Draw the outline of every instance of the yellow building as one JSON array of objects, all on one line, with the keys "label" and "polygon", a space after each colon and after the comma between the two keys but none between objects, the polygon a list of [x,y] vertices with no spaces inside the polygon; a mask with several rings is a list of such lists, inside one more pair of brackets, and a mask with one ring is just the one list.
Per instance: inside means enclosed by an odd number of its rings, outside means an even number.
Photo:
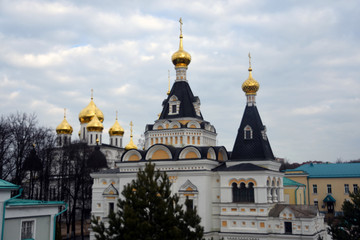
[{"label": "yellow building", "polygon": [[284,194],[284,200],[286,204],[301,205],[305,205],[306,203],[306,197],[305,199],[306,191],[306,185],[295,181],[285,177],[283,178]]},{"label": "yellow building", "polygon": [[299,183],[304,184],[306,188],[305,195],[306,203],[310,205],[317,205],[320,211],[328,213],[332,213],[336,214],[342,211],[341,209],[342,205],[345,200],[350,200],[349,193],[352,192],[358,192],[360,181],[360,163],[334,163],[316,164],[310,163],[312,164],[306,164],[292,170],[286,170],[285,174],[286,178],[290,179]]}]

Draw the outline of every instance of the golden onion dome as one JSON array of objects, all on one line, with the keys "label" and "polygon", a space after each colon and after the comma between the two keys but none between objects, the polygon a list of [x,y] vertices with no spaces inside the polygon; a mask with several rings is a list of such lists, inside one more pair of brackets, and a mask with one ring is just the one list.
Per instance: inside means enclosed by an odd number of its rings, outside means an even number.
[{"label": "golden onion dome", "polygon": [[132,128],[133,124],[131,120],[130,125],[130,133],[131,131],[130,136],[130,140],[129,145],[128,143],[125,147],[125,150],[136,149],[137,149],[137,146],[134,144],[133,139],[133,133],[132,135],[133,130]]},{"label": "golden onion dome", "polygon": [[249,76],[247,80],[242,84],[242,88],[246,95],[255,95],[259,89],[260,85],[259,84],[252,76],[252,70],[251,66],[248,70],[249,72]]},{"label": "golden onion dome", "polygon": [[93,96],[91,96],[91,100],[87,107],[84,108],[79,114],[79,121],[82,123],[86,123],[90,122],[95,115],[96,115],[100,122],[103,122],[104,120],[104,116],[102,112],[95,104],[93,100]]},{"label": "golden onion dome", "polygon": [[67,122],[66,117],[66,109],[64,109],[64,118],[62,122],[57,126],[56,130],[57,134],[72,134],[73,130],[72,126]]},{"label": "golden onion dome", "polygon": [[109,130],[109,135],[112,136],[123,136],[124,134],[124,130],[120,125],[117,118],[116,119],[116,120],[112,127]]},{"label": "golden onion dome", "polygon": [[89,132],[102,132],[103,128],[104,128],[102,124],[98,118],[97,115],[94,115],[94,116],[90,122],[88,123],[86,127]]},{"label": "golden onion dome", "polygon": [[62,122],[57,126],[56,131],[57,134],[72,134],[73,130],[72,126],[67,122],[66,118],[65,117]]},{"label": "golden onion dome", "polygon": [[180,37],[179,50],[175,52],[172,56],[172,61],[176,68],[177,67],[186,67],[190,64],[191,60],[191,55],[184,50],[183,48],[183,44],[182,25],[182,20],[181,17],[179,21],[180,23]]},{"label": "golden onion dome", "polygon": [[137,147],[134,143],[133,141],[133,137],[131,136],[129,144],[128,143],[125,147],[125,150],[137,149]]}]

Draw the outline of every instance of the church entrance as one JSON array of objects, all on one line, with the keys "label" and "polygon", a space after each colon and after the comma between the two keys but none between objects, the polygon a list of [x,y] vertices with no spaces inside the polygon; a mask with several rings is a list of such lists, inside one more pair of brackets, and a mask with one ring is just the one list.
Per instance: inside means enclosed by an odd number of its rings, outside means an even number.
[{"label": "church entrance", "polygon": [[334,203],[332,202],[327,202],[327,207],[328,213],[332,213],[330,214],[334,213]]}]

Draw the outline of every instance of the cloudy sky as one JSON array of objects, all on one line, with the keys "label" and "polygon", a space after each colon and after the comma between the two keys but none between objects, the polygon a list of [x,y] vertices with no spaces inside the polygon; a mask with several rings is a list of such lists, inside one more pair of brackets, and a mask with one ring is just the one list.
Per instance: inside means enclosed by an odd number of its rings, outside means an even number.
[{"label": "cloudy sky", "polygon": [[129,142],[129,121],[134,121],[135,143],[143,132],[147,123],[153,123],[161,109],[161,105],[168,89],[168,70],[170,70],[171,81],[175,80],[175,71],[170,59],[173,52],[177,51],[179,39],[179,17],[183,18],[184,47],[193,57],[188,69],[188,79],[194,94],[200,97],[202,116],[216,127],[218,134],[218,145],[223,145],[231,152],[246,102],[241,86],[248,76],[248,51],[252,56],[253,77],[261,84],[257,97],[257,104],[263,123],[267,126],[269,139],[275,156],[285,158],[292,162],[299,162],[311,160],[334,161],[338,159],[349,160],[360,158],[360,66],[360,1],[259,1],[255,0],[221,1],[197,0],[187,1],[147,0],[123,1],[113,0],[91,1],[0,0],[0,114],[7,115],[17,111],[37,114],[40,125],[55,128],[63,120],[63,108],[67,108],[67,119],[74,129],[73,139],[77,139],[79,128],[78,114],[90,101],[91,88],[94,88],[94,101],[105,115],[103,140],[109,141],[107,132],[115,120],[115,112],[119,110],[119,122],[125,129],[125,142]]}]

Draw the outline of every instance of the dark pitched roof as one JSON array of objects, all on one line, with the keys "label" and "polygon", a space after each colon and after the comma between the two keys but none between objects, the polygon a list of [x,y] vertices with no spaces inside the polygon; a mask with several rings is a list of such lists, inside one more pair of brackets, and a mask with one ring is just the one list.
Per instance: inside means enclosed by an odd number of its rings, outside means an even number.
[{"label": "dark pitched roof", "polygon": [[[233,160],[273,160],[275,159],[268,140],[266,136],[264,139],[262,132],[266,129],[262,122],[256,106],[246,106],[243,116],[234,145],[230,159]],[[248,124],[252,129],[252,139],[244,139],[244,129]]]},{"label": "dark pitched roof", "polygon": [[30,151],[30,152],[26,159],[24,160],[23,167],[24,170],[35,171],[39,171],[42,169],[43,165],[41,161],[36,152],[35,147]]},{"label": "dark pitched roof", "polygon": [[[197,115],[193,104],[195,102],[200,99],[198,97],[194,96],[188,82],[184,81],[178,81],[174,83],[174,84],[167,99],[166,98],[163,102],[163,109],[159,118],[160,119],[183,118],[189,117],[191,118],[195,118],[203,120],[202,114],[200,112],[200,116]],[[171,96],[172,96],[175,95],[178,99],[180,101],[180,105],[179,114],[169,115],[169,105],[168,103]]]},{"label": "dark pitched roof", "polygon": [[213,169],[213,171],[263,171],[270,170],[265,168],[256,165],[249,163],[238,164],[233,166],[228,167],[226,163],[226,162]]},{"label": "dark pitched roof", "polygon": [[290,211],[293,212],[296,218],[312,218],[316,216],[317,216],[318,210],[316,206],[312,205],[297,205],[281,204],[276,204],[270,211],[269,213],[269,217],[279,217],[280,213],[286,208],[289,208]]},{"label": "dark pitched roof", "polygon": [[98,146],[96,146],[94,151],[93,151],[89,157],[87,164],[88,167],[92,169],[108,168],[107,167],[107,161],[105,155],[100,151],[100,147]]}]

